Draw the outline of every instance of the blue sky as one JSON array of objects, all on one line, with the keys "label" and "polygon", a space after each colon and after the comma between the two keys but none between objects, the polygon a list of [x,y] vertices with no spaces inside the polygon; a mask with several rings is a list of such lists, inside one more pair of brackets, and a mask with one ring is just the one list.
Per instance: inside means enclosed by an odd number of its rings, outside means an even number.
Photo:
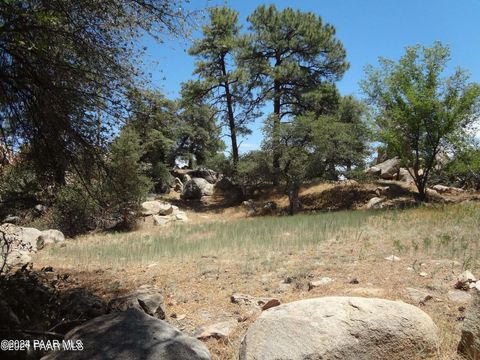
[{"label": "blue sky", "polygon": [[[438,40],[450,46],[452,51],[451,68],[459,66],[469,71],[472,81],[480,82],[480,0],[324,0],[268,1],[246,0],[239,1],[201,0],[191,0],[190,8],[201,9],[209,6],[226,5],[238,11],[245,31],[248,26],[246,18],[259,4],[275,4],[279,9],[291,7],[305,11],[311,11],[321,16],[324,21],[334,25],[337,31],[337,37],[345,46],[350,68],[342,79],[337,85],[343,95],[351,94],[361,97],[358,82],[364,78],[363,68],[368,64],[376,64],[379,56],[397,60],[403,53],[406,46],[420,44],[429,46]],[[169,98],[177,98],[180,84],[192,78],[194,59],[186,53],[190,43],[186,40],[168,39],[162,44],[157,44],[146,37],[143,42],[148,48],[145,59],[146,63],[145,68],[151,75],[152,86],[161,89]],[[242,141],[241,151],[247,151],[260,146],[262,135],[261,130],[262,122],[260,118],[252,126],[253,134]],[[195,32],[192,37],[199,37],[201,33]],[[264,111],[271,111],[268,104]]]}]

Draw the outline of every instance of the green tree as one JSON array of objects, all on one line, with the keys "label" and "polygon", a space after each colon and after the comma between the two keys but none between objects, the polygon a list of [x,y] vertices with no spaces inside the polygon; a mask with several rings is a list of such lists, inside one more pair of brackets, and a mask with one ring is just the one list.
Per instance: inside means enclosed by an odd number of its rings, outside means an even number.
[{"label": "green tree", "polygon": [[309,164],[309,177],[320,177],[332,180],[336,180],[339,174],[339,170],[343,169],[346,175],[354,168],[363,167],[365,158],[367,157],[369,150],[369,142],[371,138],[370,129],[366,120],[366,106],[351,96],[340,97],[338,105],[334,112],[326,115],[318,115],[314,112],[307,112],[303,117],[310,118],[310,140],[309,145],[312,149]]},{"label": "green tree", "polygon": [[120,216],[120,226],[124,228],[130,228],[134,223],[141,200],[145,198],[147,192],[151,187],[151,183],[145,174],[145,167],[141,164],[142,148],[138,134],[129,128],[122,130],[120,134],[111,145],[110,154],[110,160],[107,167],[108,175],[108,181],[106,184],[106,198],[111,212]]},{"label": "green tree", "polygon": [[122,118],[126,87],[137,80],[140,74],[138,58],[140,54],[134,40],[147,31],[157,38],[164,32],[179,33],[185,26],[188,15],[178,2],[174,4],[166,0],[107,0],[103,1],[91,0],[74,1],[64,0],[3,0],[0,7],[0,104],[2,119],[0,128],[1,142],[11,150],[17,149],[20,144],[30,146],[30,160],[35,164],[38,175],[51,183],[64,184],[67,170],[79,173],[94,162],[100,162],[107,147],[106,140]]},{"label": "green tree", "polygon": [[226,7],[215,7],[210,9],[210,24],[203,26],[203,37],[195,41],[193,45],[189,50],[189,54],[194,56],[198,59],[195,64],[194,74],[199,75],[200,79],[186,84],[193,98],[207,99],[221,114],[222,123],[228,130],[230,140],[234,172],[237,166],[239,157],[238,137],[249,133],[247,126],[248,122],[256,115],[250,93],[244,73],[237,68],[235,62],[235,57],[242,42],[237,12]]},{"label": "green tree", "polygon": [[224,150],[225,146],[223,142],[220,138],[221,132],[216,123],[215,111],[209,106],[205,104],[197,104],[186,101],[181,101],[181,109],[179,115],[179,119],[180,123],[177,144],[177,154],[186,156],[189,160],[189,167],[193,169],[193,158],[198,166],[205,166],[207,160],[215,156],[220,151]]},{"label": "green tree", "polygon": [[274,175],[277,183],[280,166],[280,124],[286,117],[294,115],[308,103],[304,97],[326,83],[333,82],[340,79],[348,67],[345,50],[339,40],[335,39],[335,28],[329,24],[324,24],[321,18],[311,12],[303,12],[289,8],[278,11],[274,5],[267,6],[261,5],[248,18],[252,34],[240,58],[244,68],[248,69],[250,76],[258,87],[260,100],[273,100],[272,132],[273,162]]},{"label": "green tree", "polygon": [[155,90],[146,90],[134,89],[129,92],[130,107],[129,115],[127,121],[127,126],[138,134],[143,150],[142,161],[150,164],[154,166],[158,163],[166,164],[173,167],[176,155],[176,142],[179,130],[179,107],[176,102],[168,99],[162,94]]},{"label": "green tree", "polygon": [[399,156],[402,162],[414,179],[418,192],[418,196],[421,201],[426,200],[426,190],[430,174],[435,167],[438,152],[465,138],[467,127],[478,117],[478,106],[480,94],[480,88],[478,84],[469,83],[465,71],[458,69],[451,76],[443,77],[450,55],[449,48],[437,42],[430,49],[419,45],[407,48],[404,56],[397,62],[380,58],[380,68],[367,67],[367,80],[362,82],[362,87],[370,102],[374,107],[379,140],[387,145],[389,153]]}]

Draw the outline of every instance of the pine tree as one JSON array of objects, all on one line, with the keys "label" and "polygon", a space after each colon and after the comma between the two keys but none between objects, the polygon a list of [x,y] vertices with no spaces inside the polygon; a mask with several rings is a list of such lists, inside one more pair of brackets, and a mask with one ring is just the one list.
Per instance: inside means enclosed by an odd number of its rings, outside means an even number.
[{"label": "pine tree", "polygon": [[203,27],[203,38],[197,40],[189,50],[189,54],[197,57],[196,66],[194,73],[199,75],[199,80],[186,84],[185,89],[190,91],[191,96],[206,99],[222,113],[221,121],[228,130],[231,143],[231,148],[234,170],[237,166],[239,155],[238,137],[249,133],[247,123],[256,115],[251,100],[251,93],[243,74],[235,65],[235,56],[242,42],[237,12],[226,7],[215,7],[210,10],[210,23]]},{"label": "pine tree", "polygon": [[248,17],[252,34],[240,58],[243,67],[248,69],[250,76],[260,89],[260,100],[273,100],[272,130],[273,166],[277,183],[280,170],[280,123],[287,117],[294,114],[305,105],[306,101],[304,96],[326,83],[335,81],[340,79],[348,67],[345,50],[339,40],[335,39],[335,28],[331,25],[323,23],[321,17],[309,12],[303,12],[289,8],[278,11],[274,5],[267,6],[261,5]]}]

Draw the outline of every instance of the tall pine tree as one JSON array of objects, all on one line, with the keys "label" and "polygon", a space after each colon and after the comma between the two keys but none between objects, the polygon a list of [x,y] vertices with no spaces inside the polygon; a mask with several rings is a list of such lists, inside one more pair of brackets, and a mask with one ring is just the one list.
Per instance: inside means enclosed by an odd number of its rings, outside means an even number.
[{"label": "tall pine tree", "polygon": [[234,171],[238,165],[239,151],[238,136],[250,133],[246,125],[256,114],[251,101],[251,95],[243,74],[236,66],[235,61],[236,53],[243,40],[240,34],[240,27],[238,23],[238,13],[226,7],[218,7],[210,9],[210,23],[203,27],[203,37],[195,42],[188,52],[197,58],[195,72],[200,79],[185,85],[191,90],[190,94],[197,98],[208,99],[210,104],[214,106],[223,115],[219,117],[227,129],[230,139]]},{"label": "tall pine tree", "polygon": [[267,6],[261,5],[249,17],[251,37],[241,57],[242,66],[249,70],[250,76],[258,86],[260,100],[273,100],[272,133],[273,167],[277,184],[280,171],[280,123],[287,117],[296,113],[306,101],[305,96],[328,83],[339,80],[347,69],[346,52],[343,46],[335,36],[335,28],[328,24],[323,24],[321,17],[309,12],[303,12],[289,8],[278,11],[274,5]]}]

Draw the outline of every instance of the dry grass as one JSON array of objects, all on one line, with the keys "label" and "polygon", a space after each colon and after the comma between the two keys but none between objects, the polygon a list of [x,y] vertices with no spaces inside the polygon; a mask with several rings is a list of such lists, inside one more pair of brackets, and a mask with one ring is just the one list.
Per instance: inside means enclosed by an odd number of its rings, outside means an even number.
[{"label": "dry grass", "polygon": [[[439,327],[442,339],[437,359],[455,359],[455,350],[460,334],[462,313],[458,304],[450,302],[446,296],[457,274],[465,267],[478,274],[480,242],[480,206],[473,202],[458,205],[421,207],[402,211],[350,212],[327,213],[289,217],[247,219],[183,225],[128,234],[112,234],[89,236],[69,241],[66,247],[56,247],[38,254],[35,263],[37,267],[51,265],[59,271],[70,272],[76,279],[77,286],[84,286],[106,299],[146,283],[155,284],[163,288],[166,299],[168,321],[189,334],[198,326],[233,318],[239,320],[237,328],[228,341],[207,340],[214,359],[237,359],[239,343],[249,324],[258,316],[258,312],[230,303],[229,298],[232,293],[245,293],[256,296],[270,296],[279,298],[283,303],[306,298],[333,295],[347,295],[377,297],[414,303],[405,294],[405,286],[429,290],[435,296],[422,307],[434,320]],[[334,283],[308,291],[307,281],[323,276],[334,278]],[[392,254],[402,258],[397,262],[388,262],[384,258]],[[182,321],[170,317],[173,313],[186,316]],[[360,284],[350,284],[351,278],[357,278]],[[421,277],[419,272],[426,272],[429,276]]]}]

